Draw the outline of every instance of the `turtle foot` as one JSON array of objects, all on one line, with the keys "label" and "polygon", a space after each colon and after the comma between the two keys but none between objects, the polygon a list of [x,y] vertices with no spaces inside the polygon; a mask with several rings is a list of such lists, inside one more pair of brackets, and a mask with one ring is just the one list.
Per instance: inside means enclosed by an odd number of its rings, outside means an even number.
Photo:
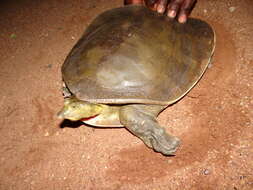
[{"label": "turtle foot", "polygon": [[166,133],[165,129],[160,126],[157,121],[155,117],[163,107],[155,105],[146,106],[140,105],[127,105],[120,109],[120,120],[123,125],[130,131],[135,135],[141,139],[149,148],[153,148],[157,152],[159,152],[165,155],[174,155],[181,141],[176,137],[170,135]]},{"label": "turtle foot", "polygon": [[176,155],[173,153],[175,153],[180,144],[180,140],[176,137],[170,135],[166,133],[164,129],[162,128],[158,128],[160,129],[156,129],[151,135],[150,133],[149,142],[148,144],[151,144],[153,149],[156,151],[161,153],[165,155]]}]

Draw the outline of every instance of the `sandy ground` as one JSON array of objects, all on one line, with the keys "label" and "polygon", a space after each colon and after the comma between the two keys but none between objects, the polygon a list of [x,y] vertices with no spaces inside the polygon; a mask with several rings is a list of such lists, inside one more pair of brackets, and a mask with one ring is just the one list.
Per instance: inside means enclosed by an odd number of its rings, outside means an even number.
[{"label": "sandy ground", "polygon": [[141,190],[180,190],[184,189],[217,190],[249,190],[253,189],[253,84],[253,0],[199,0],[191,16],[204,19],[212,25],[217,35],[217,45],[212,64],[198,85],[184,98],[174,105],[167,108],[159,117],[159,122],[166,127],[167,131],[181,138],[183,143],[175,157],[166,157],[149,149],[138,139],[123,128],[117,129],[100,129],[64,122],[56,118],[56,114],[63,104],[61,89],[61,76],[60,69],[65,57],[94,17],[105,10],[123,5],[121,0],[77,0],[73,1],[53,0],[36,1],[30,0],[15,1],[3,0],[0,4],[0,107],[0,130],[1,134],[0,143],[0,190],[39,190],[48,189],[77,190],[81,189],[122,190],[136,189]]}]

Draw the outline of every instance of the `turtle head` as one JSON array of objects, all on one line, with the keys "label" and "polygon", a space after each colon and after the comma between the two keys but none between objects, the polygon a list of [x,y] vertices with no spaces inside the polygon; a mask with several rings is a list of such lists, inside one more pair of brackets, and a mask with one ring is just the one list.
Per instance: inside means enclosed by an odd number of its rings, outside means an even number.
[{"label": "turtle head", "polygon": [[101,113],[103,107],[98,104],[95,104],[79,100],[73,97],[69,97],[64,100],[64,105],[61,111],[57,113],[58,118],[71,120],[74,121],[80,120],[84,118],[88,118],[93,117]]}]

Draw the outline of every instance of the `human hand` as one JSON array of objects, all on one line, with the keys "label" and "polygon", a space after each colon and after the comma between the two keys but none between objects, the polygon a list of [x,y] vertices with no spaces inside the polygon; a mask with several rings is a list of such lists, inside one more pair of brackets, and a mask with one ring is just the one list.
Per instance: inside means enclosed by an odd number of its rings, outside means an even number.
[{"label": "human hand", "polygon": [[124,0],[124,4],[144,4],[153,10],[157,11],[157,12],[162,14],[166,13],[170,18],[175,18],[177,15],[178,20],[180,23],[184,23],[186,22],[188,17],[196,2],[196,0]]}]

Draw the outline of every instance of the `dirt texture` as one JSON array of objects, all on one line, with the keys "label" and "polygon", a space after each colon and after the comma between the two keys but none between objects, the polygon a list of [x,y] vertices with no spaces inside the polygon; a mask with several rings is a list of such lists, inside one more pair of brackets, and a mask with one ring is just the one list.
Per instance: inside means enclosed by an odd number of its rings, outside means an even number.
[{"label": "dirt texture", "polygon": [[93,190],[195,190],[253,190],[253,34],[253,0],[199,0],[191,16],[205,20],[214,27],[217,37],[217,44],[212,63],[202,79],[198,84],[187,96],[177,103],[167,108],[159,117],[159,122],[166,127],[167,131],[177,136],[183,141],[175,157],[166,157],[147,148],[143,143],[124,128],[114,128],[102,129],[89,127],[78,123],[63,122],[57,118],[56,114],[63,104],[61,74],[61,66],[68,53],[80,37],[87,26],[99,13],[114,7],[122,6],[123,2],[119,0],[77,0],[73,1],[53,0],[36,1],[32,0],[3,0],[0,4],[0,107],[0,190],[42,190],[46,189],[77,190],[82,189]]}]

